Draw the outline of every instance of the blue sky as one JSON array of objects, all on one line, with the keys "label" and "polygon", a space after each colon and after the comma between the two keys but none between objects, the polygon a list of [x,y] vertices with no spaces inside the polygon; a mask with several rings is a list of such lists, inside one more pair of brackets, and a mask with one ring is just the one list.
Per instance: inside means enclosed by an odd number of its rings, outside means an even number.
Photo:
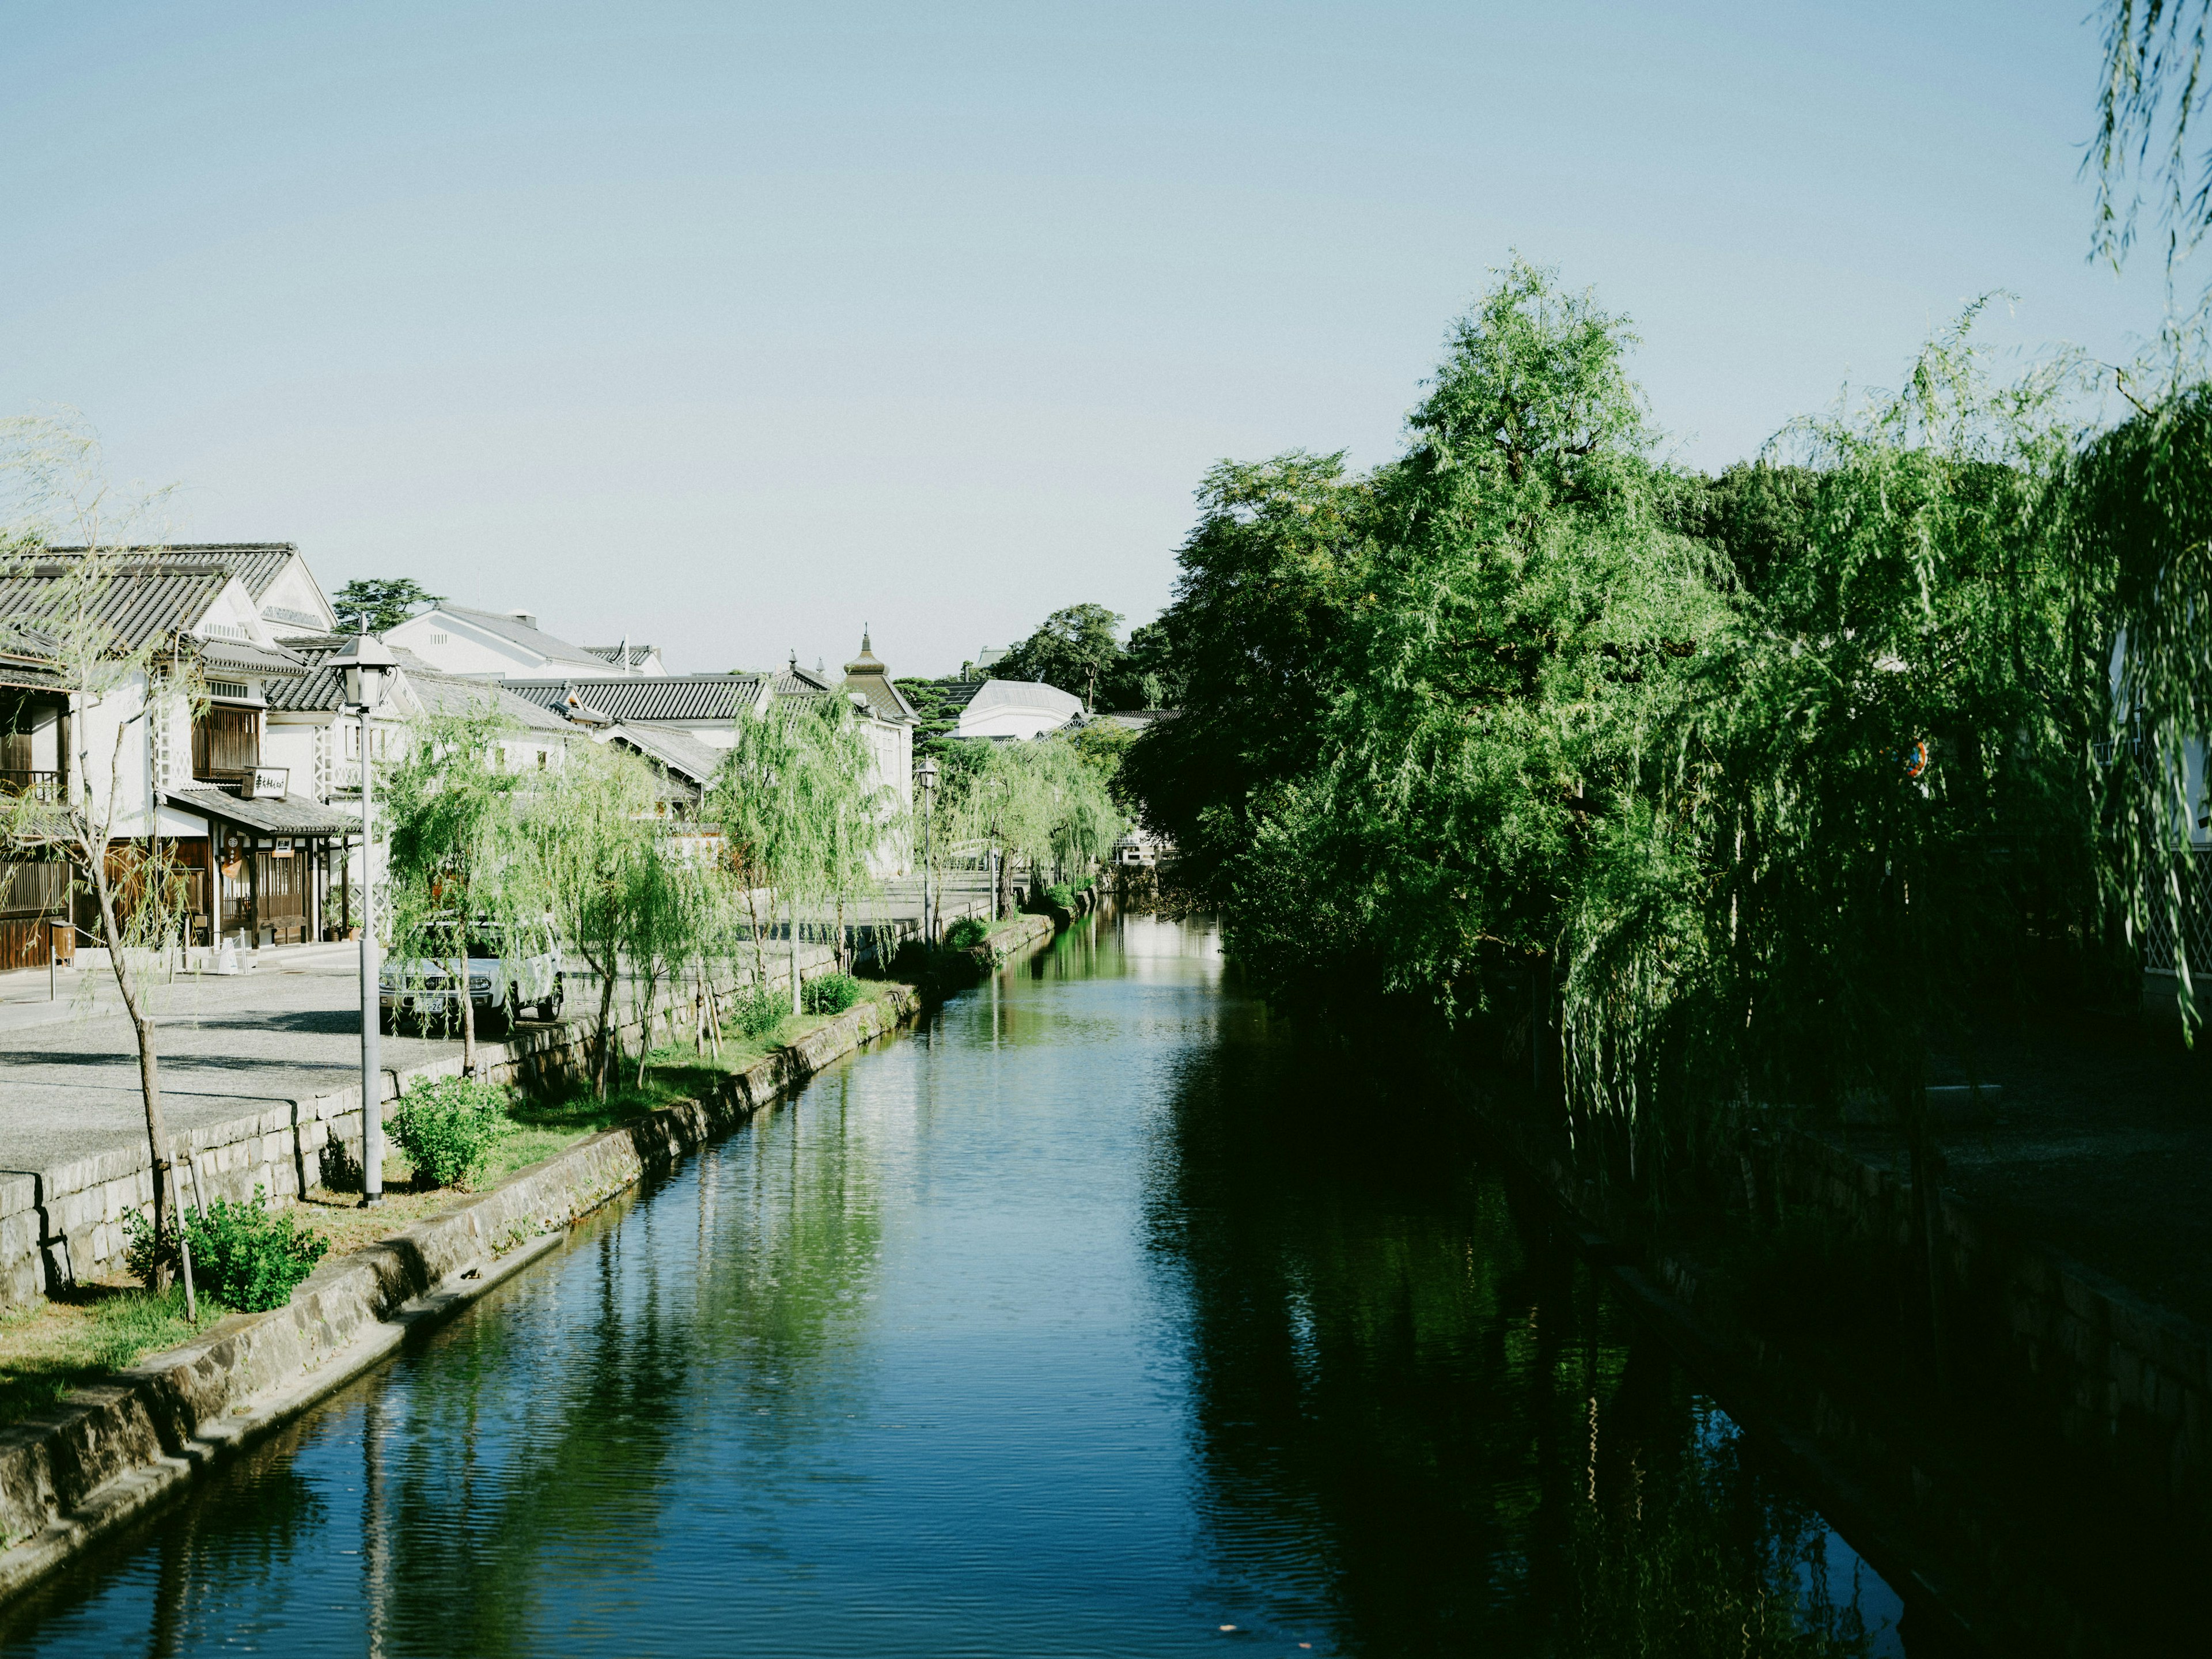
[{"label": "blue sky", "polygon": [[2163,289],[2154,257],[2115,276],[2086,261],[2092,194],[2075,173],[2091,125],[2097,38],[2075,4],[1168,4],[750,7],[732,4],[55,5],[0,0],[1,410],[74,405],[100,430],[118,477],[183,486],[173,525],[185,538],[297,540],[324,580],[404,574],[468,604],[529,611],[570,638],[653,640],[684,669],[843,658],[866,623],[896,672],[939,672],[1081,599],[1146,620],[1167,600],[1198,477],[1217,458],[1343,447],[1362,465],[1389,456],[1451,318],[1516,247],[1636,319],[1638,371],[1680,456],[1717,469],[1850,384],[1892,383],[1920,338],[1989,288],[2021,295],[1992,333],[2024,348],[2068,339],[2111,359],[2155,327]]}]

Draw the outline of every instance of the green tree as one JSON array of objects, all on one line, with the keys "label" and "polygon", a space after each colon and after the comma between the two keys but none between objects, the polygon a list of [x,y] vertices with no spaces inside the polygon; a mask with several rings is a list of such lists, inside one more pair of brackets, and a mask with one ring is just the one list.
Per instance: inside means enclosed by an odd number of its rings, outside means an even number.
[{"label": "green tree", "polygon": [[[183,652],[182,617],[131,646],[112,622],[138,607],[129,591],[155,580],[128,552],[131,526],[151,514],[159,498],[126,501],[106,482],[98,439],[74,423],[31,417],[0,424],[0,495],[21,514],[0,529],[0,577],[30,572],[51,542],[65,538],[82,548],[58,578],[36,581],[28,607],[0,618],[0,647],[33,659],[69,700],[76,746],[65,797],[51,799],[37,789],[0,790],[0,849],[61,857],[70,871],[72,891],[88,895],[124,1011],[133,1029],[151,1171],[153,1237],[166,1237],[173,1228],[172,1165],[159,1064],[155,1005],[167,976],[166,956],[191,903],[191,875],[152,842],[115,844],[127,777],[151,766],[153,722],[173,720],[204,700],[200,679]],[[93,709],[115,711],[115,735],[108,754],[94,755]],[[148,1260],[150,1286],[167,1287],[168,1255],[157,1249]]]},{"label": "green tree", "polygon": [[1170,625],[1164,619],[1144,624],[1133,630],[1107,680],[1103,697],[1104,706],[1112,710],[1143,710],[1180,708],[1182,700],[1184,679],[1182,663]]},{"label": "green tree", "polygon": [[748,897],[758,985],[767,983],[760,896],[765,894],[770,926],[779,902],[787,913],[792,963],[790,990],[796,1014],[801,994],[797,963],[800,904],[818,902],[835,907],[842,935],[845,905],[872,885],[870,863],[886,836],[896,832],[885,798],[871,779],[872,760],[851,706],[840,697],[778,703],[757,718],[743,720],[710,791],[709,811],[720,822],[730,864]]},{"label": "green tree", "polygon": [[1312,770],[1319,756],[1322,723],[1338,688],[1338,644],[1356,605],[1368,603],[1366,574],[1372,557],[1372,484],[1345,477],[1342,456],[1293,452],[1261,464],[1220,463],[1198,490],[1200,519],[1183,547],[1175,600],[1159,624],[1177,641],[1183,674],[1178,720],[1153,723],[1131,750],[1121,775],[1150,825],[1179,848],[1178,878],[1211,904],[1228,900],[1227,865],[1251,844],[1258,825],[1287,782]]},{"label": "green tree", "polygon": [[410,578],[376,579],[350,580],[331,597],[332,608],[343,623],[357,617],[365,617],[368,631],[379,634],[397,626],[421,610],[442,602],[444,596],[431,593]]},{"label": "green tree", "polygon": [[533,856],[523,792],[542,775],[506,770],[501,744],[516,729],[488,698],[481,708],[463,714],[427,714],[411,725],[403,760],[390,771],[380,807],[387,833],[391,928],[390,959],[420,978],[435,971],[453,991],[465,1075],[477,1071],[477,1024],[465,964],[478,945],[502,955],[535,953],[552,904],[543,860]]},{"label": "green tree", "polygon": [[547,895],[564,945],[576,952],[599,980],[599,995],[594,1030],[593,1078],[602,1100],[611,1090],[617,1059],[612,1010],[626,953],[634,942],[636,889],[659,878],[646,864],[665,857],[661,832],[653,815],[655,782],[642,760],[605,744],[572,748],[562,768],[545,774],[545,782],[532,793],[525,823],[538,882]]},{"label": "green tree", "polygon": [[1103,679],[1109,679],[1121,656],[1117,634],[1122,617],[1103,605],[1082,603],[1054,612],[1026,639],[1012,649],[994,668],[996,678],[1043,682],[1084,698],[1086,709],[1095,705]]}]

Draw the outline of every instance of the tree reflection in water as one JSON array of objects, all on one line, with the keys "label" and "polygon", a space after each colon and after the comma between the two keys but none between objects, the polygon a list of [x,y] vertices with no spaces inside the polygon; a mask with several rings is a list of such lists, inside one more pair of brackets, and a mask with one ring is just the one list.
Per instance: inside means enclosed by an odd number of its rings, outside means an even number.
[{"label": "tree reflection in water", "polygon": [[1836,1655],[1895,1652],[1894,1600],[1812,1512],[1787,1498],[1723,1418],[1534,1217],[1518,1214],[1461,1122],[1437,1103],[1388,1096],[1339,1055],[1298,1049],[1222,980],[1217,944],[1203,927],[1135,919],[1080,927],[884,1054],[817,1079],[797,1107],[763,1118],[580,1229],[570,1246],[0,1620],[8,1653],[658,1654],[1214,1654],[1225,1638],[1291,1655]]},{"label": "tree reflection in water", "polygon": [[1265,1011],[1247,1004],[1224,1018],[1223,1042],[1194,1055],[1177,1079],[1165,1146],[1152,1166],[1147,1206],[1153,1261],[1188,1308],[1192,1437],[1206,1547],[1226,1600],[1271,1630],[1326,1629],[1345,1652],[1856,1656],[1898,1651],[1895,1598],[1812,1511],[1781,1495],[1727,1417],[1694,1391],[1668,1354],[1533,1215],[1524,1214],[1449,1109],[1355,1076],[1346,1055],[1320,1054],[1271,1031]]}]

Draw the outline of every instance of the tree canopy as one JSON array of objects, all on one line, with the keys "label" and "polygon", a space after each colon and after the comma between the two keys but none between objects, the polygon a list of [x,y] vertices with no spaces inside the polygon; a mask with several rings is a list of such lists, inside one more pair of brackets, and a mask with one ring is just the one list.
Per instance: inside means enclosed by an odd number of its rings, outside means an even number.
[{"label": "tree canopy", "polygon": [[367,630],[380,634],[399,624],[420,611],[442,602],[445,597],[430,592],[410,578],[370,579],[349,580],[330,599],[343,629],[365,617]]}]

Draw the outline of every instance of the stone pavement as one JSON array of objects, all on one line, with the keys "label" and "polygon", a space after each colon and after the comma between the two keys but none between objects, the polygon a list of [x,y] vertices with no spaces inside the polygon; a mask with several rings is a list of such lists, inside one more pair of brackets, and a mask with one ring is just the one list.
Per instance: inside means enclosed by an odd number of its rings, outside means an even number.
[{"label": "stone pavement", "polygon": [[[175,1136],[345,1089],[359,1082],[358,946],[343,944],[273,949],[258,953],[258,967],[235,976],[180,975],[164,988],[156,1003],[161,1076],[167,1127]],[[59,973],[61,1001],[46,1001],[47,975],[42,969],[0,976],[0,1173],[39,1174],[95,1153],[143,1146],[144,1121],[133,1036],[106,971],[87,969]],[[459,1054],[459,1040],[394,1034],[382,1039],[383,1067],[403,1071]],[[896,881],[870,908],[872,918],[914,925],[920,913],[918,884]],[[955,875],[943,911],[947,921],[988,904],[982,877]],[[577,1012],[593,999],[592,983],[570,974],[568,1008]]]}]

